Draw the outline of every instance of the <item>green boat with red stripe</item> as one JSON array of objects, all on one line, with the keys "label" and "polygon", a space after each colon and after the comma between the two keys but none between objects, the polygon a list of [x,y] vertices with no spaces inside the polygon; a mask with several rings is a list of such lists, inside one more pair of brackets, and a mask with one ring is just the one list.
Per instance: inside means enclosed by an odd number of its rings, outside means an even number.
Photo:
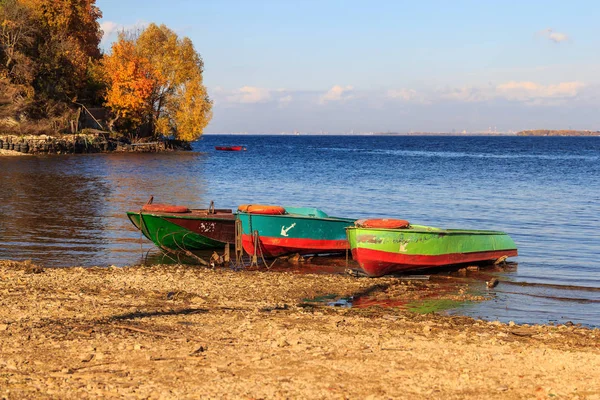
[{"label": "green boat with red stripe", "polygon": [[467,263],[476,264],[496,261],[504,257],[513,257],[518,255],[517,246],[507,233],[497,231],[446,229],[411,224],[404,220],[388,219],[357,220],[354,226],[347,228],[347,235],[353,258],[368,276],[380,276],[392,273],[463,264]]},{"label": "green boat with red stripe", "polygon": [[241,237],[244,250],[251,255],[262,255],[267,258],[273,258],[296,253],[304,255],[311,254],[327,254],[342,253],[348,249],[348,245],[345,228],[353,225],[355,219],[332,217],[317,208],[303,207],[287,207],[252,204],[250,205],[243,205],[238,208],[237,218],[241,221],[242,229]]},{"label": "green boat with red stripe", "polygon": [[236,216],[231,209],[215,209],[213,203],[206,209],[190,209],[184,206],[152,203],[152,199],[138,211],[128,211],[127,216],[136,228],[140,230],[145,237],[150,240],[158,247],[164,250],[189,251],[224,248],[228,244],[233,244],[235,240],[235,224]]}]

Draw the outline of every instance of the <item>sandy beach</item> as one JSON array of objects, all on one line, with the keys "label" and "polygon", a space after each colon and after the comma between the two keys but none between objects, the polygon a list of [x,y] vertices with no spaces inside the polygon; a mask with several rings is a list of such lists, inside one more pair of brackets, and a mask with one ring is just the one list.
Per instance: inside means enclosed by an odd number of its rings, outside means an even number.
[{"label": "sandy beach", "polygon": [[306,300],[332,293],[349,295],[379,290],[400,298],[411,298],[423,291],[435,290],[431,282],[414,282],[388,278],[373,279],[339,275],[302,275],[285,272],[216,270],[177,266],[44,269],[29,263],[0,261],[0,396],[5,399],[38,398],[226,398],[266,399],[291,398],[381,399],[396,398],[426,399],[433,398],[563,398],[600,399],[600,330],[572,326],[515,325],[462,317],[412,313],[395,307],[338,308]]}]

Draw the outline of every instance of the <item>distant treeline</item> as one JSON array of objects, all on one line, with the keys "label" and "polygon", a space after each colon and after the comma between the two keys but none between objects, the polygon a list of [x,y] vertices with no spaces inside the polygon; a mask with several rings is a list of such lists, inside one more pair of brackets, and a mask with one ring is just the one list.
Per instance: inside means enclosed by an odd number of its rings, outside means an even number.
[{"label": "distant treeline", "polygon": [[519,136],[600,136],[600,131],[594,131],[586,130],[582,131],[578,130],[546,130],[540,129],[542,130],[527,130],[521,131],[516,134]]}]

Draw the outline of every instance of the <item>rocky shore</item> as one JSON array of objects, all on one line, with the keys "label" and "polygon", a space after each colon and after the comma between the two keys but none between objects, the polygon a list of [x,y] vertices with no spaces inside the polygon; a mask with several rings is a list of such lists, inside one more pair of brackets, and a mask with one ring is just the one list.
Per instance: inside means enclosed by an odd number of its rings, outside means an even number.
[{"label": "rocky shore", "polygon": [[132,142],[124,138],[111,138],[107,132],[87,130],[91,133],[84,133],[57,136],[39,135],[0,135],[0,155],[48,154],[68,154],[114,152],[159,152],[175,150],[191,150],[189,143],[175,140],[167,140],[149,139],[144,141]]},{"label": "rocky shore", "polygon": [[407,299],[436,291],[436,282],[403,281],[391,278],[370,279],[339,275],[299,275],[288,272],[240,271],[174,266],[45,269],[29,263],[0,261],[0,399],[40,398],[271,398],[406,399],[454,398],[493,399],[600,398],[600,330],[573,326],[518,325],[431,314],[415,314],[398,307],[343,308],[310,301],[332,293],[349,296],[364,293],[379,293]]}]

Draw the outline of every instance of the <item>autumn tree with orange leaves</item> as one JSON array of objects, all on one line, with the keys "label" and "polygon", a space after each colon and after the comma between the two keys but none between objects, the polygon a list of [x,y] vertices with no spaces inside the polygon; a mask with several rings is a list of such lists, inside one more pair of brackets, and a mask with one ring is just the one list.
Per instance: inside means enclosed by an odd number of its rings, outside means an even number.
[{"label": "autumn tree with orange leaves", "polygon": [[112,111],[115,117],[110,123],[111,131],[117,122],[126,129],[134,129],[147,122],[149,109],[148,105],[158,77],[147,59],[139,55],[136,50],[134,42],[126,38],[124,33],[121,33],[117,42],[113,43],[111,55],[104,58],[103,63],[103,70],[109,83],[106,95],[106,104]]},{"label": "autumn tree with orange leaves", "polygon": [[148,127],[149,133],[170,136],[189,141],[197,139],[212,117],[212,104],[202,80],[203,62],[189,38],[180,39],[173,31],[163,25],[152,24],[136,35],[121,33],[112,47],[110,55],[104,57],[103,66],[108,85],[106,97],[106,106],[112,110],[117,119],[117,126],[137,129],[137,133],[143,133],[143,127]]}]

